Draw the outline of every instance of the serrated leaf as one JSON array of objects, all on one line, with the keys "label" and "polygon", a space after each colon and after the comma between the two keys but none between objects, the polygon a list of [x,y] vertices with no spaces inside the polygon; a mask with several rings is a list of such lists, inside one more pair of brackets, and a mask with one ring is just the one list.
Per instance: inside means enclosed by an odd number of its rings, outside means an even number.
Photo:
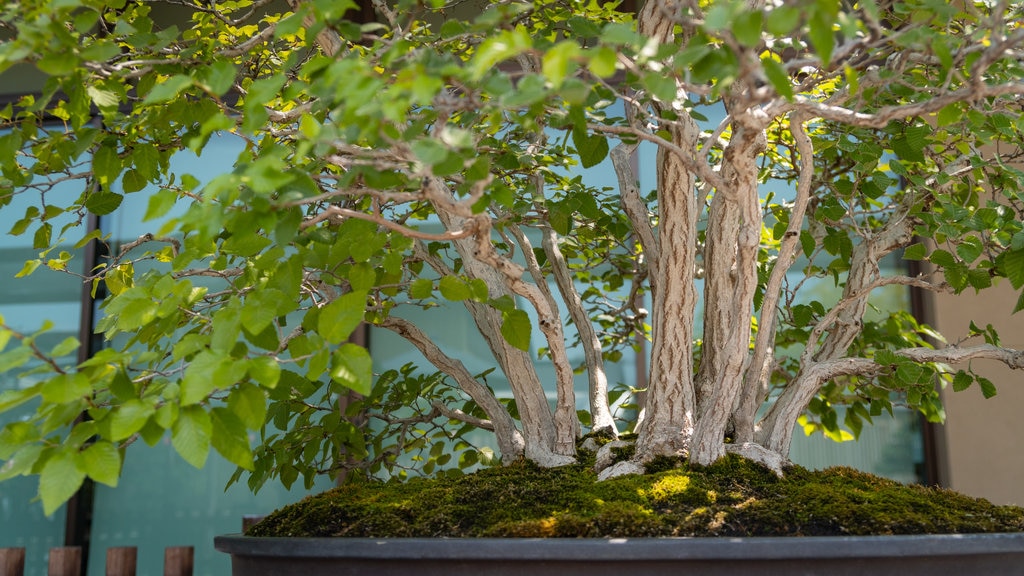
[{"label": "serrated leaf", "polygon": [[580,55],[580,48],[576,41],[565,40],[548,49],[542,57],[542,73],[555,89],[560,88],[569,74],[571,68],[575,67],[574,59]]},{"label": "serrated leaf", "polygon": [[91,394],[92,387],[88,377],[82,373],[60,374],[44,383],[41,391],[44,401],[59,404],[72,402]]},{"label": "serrated leaf", "polygon": [[344,294],[319,310],[318,325],[318,332],[328,343],[337,344],[347,339],[363,320],[364,316],[367,291],[358,291]]},{"label": "serrated leaf", "polygon": [[926,252],[926,246],[923,244],[914,244],[909,246],[904,250],[903,257],[904,260],[919,261],[924,259]]},{"label": "serrated leaf", "polygon": [[248,294],[241,310],[240,317],[242,326],[252,334],[258,334],[268,327],[278,315],[278,305],[286,299],[284,293],[277,289],[267,288],[254,291]]},{"label": "serrated leaf", "polygon": [[444,298],[451,301],[462,301],[472,297],[472,292],[468,285],[460,278],[453,276],[443,276],[439,282],[439,290]]},{"label": "serrated leaf", "polygon": [[159,218],[165,215],[174,205],[177,201],[177,195],[176,191],[164,189],[157,192],[149,196],[148,200],[147,209],[143,217],[144,222]]},{"label": "serrated leaf", "polygon": [[360,394],[369,395],[372,389],[372,360],[368,351],[360,346],[353,344],[345,344],[335,351],[332,357],[332,364],[330,374],[332,379],[346,387]]},{"label": "serrated leaf", "polygon": [[273,358],[268,356],[258,356],[248,360],[248,367],[247,371],[250,377],[264,387],[270,389],[275,388],[280,378],[281,372],[280,364]]},{"label": "serrated leaf", "polygon": [[217,407],[210,412],[211,432],[211,444],[224,458],[242,468],[248,470],[254,470],[253,456],[246,429],[241,420],[231,410],[221,407]]},{"label": "serrated leaf", "polygon": [[147,105],[163,103],[171,100],[177,97],[183,91],[192,86],[193,80],[190,76],[181,74],[173,76],[154,86],[146,96],[142,105]]},{"label": "serrated leaf", "polygon": [[356,291],[367,291],[373,288],[376,284],[376,272],[373,266],[365,262],[360,262],[352,265],[347,274],[347,279],[352,289]]},{"label": "serrated leaf", "polygon": [[598,165],[606,158],[609,152],[609,145],[606,138],[600,134],[590,134],[583,130],[573,130],[572,136],[573,140],[573,144],[577,151],[583,168],[589,168]]},{"label": "serrated leaf", "polygon": [[112,192],[92,192],[87,199],[85,205],[88,210],[95,215],[100,216],[107,215],[115,211],[121,204],[124,197],[120,194]]},{"label": "serrated leaf", "polygon": [[120,452],[116,446],[110,442],[101,440],[94,443],[82,451],[82,463],[86,474],[94,480],[111,487],[117,486],[121,470],[122,461]]},{"label": "serrated leaf", "polygon": [[755,47],[760,43],[763,20],[763,13],[759,10],[744,10],[735,16],[732,20],[730,29],[737,40],[743,45],[747,47]]},{"label": "serrated leaf", "polygon": [[50,516],[62,505],[74,495],[81,486],[85,478],[85,473],[80,467],[78,463],[79,456],[76,452],[64,450],[53,453],[44,465],[39,477],[39,492],[43,505],[45,515]]},{"label": "serrated leaf", "polygon": [[762,64],[766,77],[779,94],[788,100],[792,100],[794,93],[792,80],[780,63],[776,62],[770,55],[765,55],[762,59]]},{"label": "serrated leaf", "polygon": [[215,96],[220,96],[228,92],[234,84],[237,68],[233,63],[225,60],[219,60],[202,70],[200,76],[203,88],[207,90]]},{"label": "serrated leaf", "polygon": [[997,390],[994,384],[989,380],[981,376],[977,376],[976,379],[981,389],[983,396],[987,399],[994,397],[997,393]]},{"label": "serrated leaf", "polygon": [[410,285],[408,292],[410,298],[415,299],[426,299],[431,297],[433,293],[433,281],[426,279],[420,278],[413,281]]},{"label": "serrated leaf", "polygon": [[672,102],[678,97],[678,89],[675,79],[671,75],[655,72],[649,72],[643,77],[642,81],[644,86],[654,97],[663,102]]},{"label": "serrated leaf", "polygon": [[599,78],[607,78],[612,76],[616,73],[617,59],[617,55],[615,51],[607,46],[598,46],[591,54],[589,64],[589,71]]},{"label": "serrated leaf", "polygon": [[86,91],[93,103],[100,109],[111,108],[117,107],[120,101],[118,95],[114,92],[102,89],[91,85],[86,87]]},{"label": "serrated leaf", "polygon": [[1021,289],[1024,285],[1024,250],[1017,250],[1008,252],[1004,255],[1002,263],[1005,274],[1015,289]]},{"label": "serrated leaf", "polygon": [[131,399],[115,408],[110,416],[110,438],[113,442],[127,439],[140,430],[154,413],[154,407],[149,404],[138,399]]},{"label": "serrated leaf", "polygon": [[182,408],[172,428],[172,445],[181,457],[196,468],[202,468],[206,461],[211,446],[212,424],[209,414],[199,406],[188,406]]},{"label": "serrated leaf", "polygon": [[267,398],[265,392],[258,387],[250,384],[243,384],[232,390],[228,398],[228,407],[248,429],[259,429],[264,423],[267,411]]},{"label": "serrated leaf", "polygon": [[211,350],[206,350],[197,354],[186,369],[181,384],[181,394],[180,401],[183,406],[204,402],[215,390],[229,388],[244,377],[247,367],[245,361],[237,361],[225,354],[221,354]]},{"label": "serrated leaf", "polygon": [[509,344],[518,349],[525,351],[529,351],[532,332],[532,324],[526,312],[519,309],[503,312],[503,321],[500,330],[502,335]]},{"label": "serrated leaf", "polygon": [[974,381],[971,375],[960,369],[955,375],[953,379],[952,385],[954,392],[960,392],[967,389]]}]

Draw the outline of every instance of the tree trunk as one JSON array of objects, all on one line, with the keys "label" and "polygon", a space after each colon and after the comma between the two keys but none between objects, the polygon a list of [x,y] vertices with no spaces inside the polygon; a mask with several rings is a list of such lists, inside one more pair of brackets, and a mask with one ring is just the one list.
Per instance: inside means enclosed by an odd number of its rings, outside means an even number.
[{"label": "tree trunk", "polygon": [[[690,461],[707,465],[725,455],[725,431],[742,389],[743,373],[748,356],[754,296],[758,285],[757,261],[762,223],[758,187],[756,158],[765,145],[762,129],[751,118],[744,122],[734,122],[734,136],[725,151],[724,179],[729,187],[717,190],[710,210],[705,257],[706,282],[704,354],[713,353],[702,358],[702,387],[698,398],[699,414],[690,451]],[[707,336],[709,332],[715,336],[710,343]]]},{"label": "tree trunk", "polygon": [[[660,149],[658,153],[658,200],[660,215],[658,230],[658,242],[662,248],[658,261],[652,263],[653,289],[651,369],[643,419],[638,426],[637,459],[644,460],[660,454],[670,454],[686,450],[695,425],[696,413],[696,398],[693,377],[693,353],[692,342],[697,295],[694,283],[698,216],[700,211],[696,197],[696,177],[676,154]],[[682,115],[677,126],[672,127],[673,142],[686,151],[695,149],[700,129],[689,116]]]}]

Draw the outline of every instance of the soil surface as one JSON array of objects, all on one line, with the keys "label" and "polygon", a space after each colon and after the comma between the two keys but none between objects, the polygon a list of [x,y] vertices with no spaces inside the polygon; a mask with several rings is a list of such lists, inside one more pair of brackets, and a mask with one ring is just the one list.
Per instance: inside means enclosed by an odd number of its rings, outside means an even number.
[{"label": "soil surface", "polygon": [[434,479],[347,484],[280,509],[246,532],[254,536],[327,537],[589,537],[870,535],[1005,532],[1024,532],[1024,507],[1000,506],[943,489],[903,484],[843,467],[812,471],[793,465],[781,479],[763,466],[731,455],[709,467],[692,466],[676,459],[659,459],[648,465],[648,473],[599,482],[587,463],[545,470],[526,462],[459,475],[454,472]]}]

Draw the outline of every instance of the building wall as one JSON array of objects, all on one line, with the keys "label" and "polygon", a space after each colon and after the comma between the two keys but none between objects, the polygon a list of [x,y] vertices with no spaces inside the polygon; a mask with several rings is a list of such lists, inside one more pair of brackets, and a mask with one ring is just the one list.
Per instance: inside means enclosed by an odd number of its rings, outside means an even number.
[{"label": "building wall", "polygon": [[[975,371],[989,379],[997,386],[998,392],[994,398],[985,399],[976,385],[956,394],[949,388],[943,391],[948,421],[938,430],[940,469],[945,486],[972,496],[985,498],[995,503],[1024,505],[1024,451],[1020,448],[1024,434],[1024,374],[992,361],[975,361],[972,365]],[[969,290],[959,295],[940,294],[931,299],[932,324],[952,342],[968,332],[970,321],[983,328],[990,323],[998,332],[1005,347],[1024,349],[1024,312],[1010,315],[1018,296],[1004,279],[999,285],[978,295]]]}]

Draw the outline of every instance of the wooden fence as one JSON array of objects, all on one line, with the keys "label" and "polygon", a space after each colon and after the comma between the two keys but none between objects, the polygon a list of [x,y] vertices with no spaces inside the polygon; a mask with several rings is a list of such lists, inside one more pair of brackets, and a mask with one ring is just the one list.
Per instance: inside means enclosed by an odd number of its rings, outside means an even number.
[{"label": "wooden fence", "polygon": [[[80,547],[57,547],[50,550],[47,576],[81,576],[82,552]],[[107,549],[105,576],[136,576],[137,547],[112,547]],[[192,576],[193,572],[194,550],[191,546],[165,548],[163,576]],[[26,548],[0,548],[0,576],[24,576],[25,556]]]}]

